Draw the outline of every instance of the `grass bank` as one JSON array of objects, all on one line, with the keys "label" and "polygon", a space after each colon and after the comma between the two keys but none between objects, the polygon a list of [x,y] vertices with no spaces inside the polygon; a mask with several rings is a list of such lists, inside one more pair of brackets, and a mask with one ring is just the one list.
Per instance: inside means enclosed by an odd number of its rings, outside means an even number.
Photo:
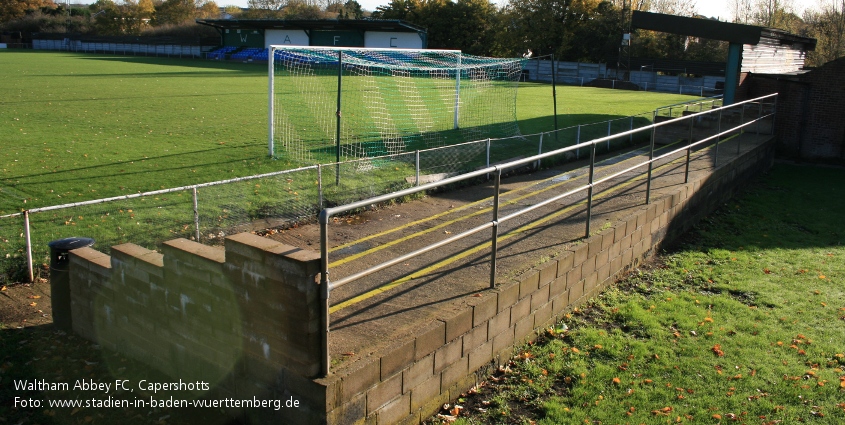
[{"label": "grass bank", "polygon": [[726,204],[689,233],[674,248],[660,254],[654,265],[638,270],[594,300],[567,315],[559,325],[546,331],[536,343],[521,347],[512,362],[466,396],[429,421],[468,424],[535,424],[746,423],[779,424],[808,423],[845,423],[845,286],[845,233],[841,226],[841,212],[845,206],[845,170],[778,164],[745,194]]}]

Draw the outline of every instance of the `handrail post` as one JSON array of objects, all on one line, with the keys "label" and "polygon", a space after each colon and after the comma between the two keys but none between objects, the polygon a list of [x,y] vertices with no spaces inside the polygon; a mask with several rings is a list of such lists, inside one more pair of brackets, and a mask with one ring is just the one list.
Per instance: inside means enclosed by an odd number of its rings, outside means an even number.
[{"label": "handrail post", "polygon": [[28,283],[34,283],[33,259],[32,252],[31,234],[30,229],[29,210],[25,210],[23,213],[24,221],[24,230],[25,240],[27,255],[27,259]]},{"label": "handrail post", "polygon": [[322,210],[324,202],[323,189],[322,172],[322,168],[321,164],[317,164],[317,175],[318,197],[318,211]]},{"label": "handrail post", "polygon": [[685,184],[689,182],[689,175],[691,154],[691,150],[693,138],[693,125],[694,119],[690,117],[689,130],[688,145],[686,151],[685,177],[684,182]]},{"label": "handrail post", "polygon": [[[714,169],[718,167],[718,153],[721,136],[715,138],[714,157]],[[717,134],[721,134],[722,122],[722,108],[719,111],[718,117]]]},{"label": "handrail post", "polygon": [[[490,167],[491,147],[491,139],[487,137],[486,144],[486,167],[488,168]],[[487,180],[489,180],[491,175],[487,174],[487,175]]]},{"label": "handrail post", "polygon": [[321,361],[321,374],[324,378],[330,374],[330,363],[329,342],[328,338],[330,322],[329,314],[329,295],[328,262],[328,222],[329,218],[326,210],[322,210],[319,214],[321,263],[320,268],[321,320],[320,334],[321,340],[321,352],[322,356]]},{"label": "handrail post", "polygon": [[763,104],[762,99],[758,104],[759,106],[758,111],[758,115],[756,129],[756,135],[759,136],[760,134],[760,127],[762,119],[763,109]]},{"label": "handrail post", "polygon": [[415,154],[415,186],[419,186],[420,184],[420,151],[416,149]]},{"label": "handrail post", "polygon": [[[647,175],[646,198],[645,203],[648,204],[650,203],[650,196],[653,165],[654,151],[655,143],[656,127],[654,127],[654,118],[653,120],[651,138],[650,143],[649,154],[648,171]],[[655,113],[655,119],[656,117],[656,111]]]},{"label": "handrail post", "polygon": [[501,178],[502,170],[497,168],[495,175],[493,207],[493,221],[491,243],[490,289],[494,289],[496,280],[497,256],[498,223],[499,211],[499,199]]},{"label": "handrail post", "polygon": [[[576,135],[576,139],[575,143],[576,145],[580,144],[581,128],[581,124],[578,124],[577,129]],[[576,154],[576,160],[580,158],[580,148],[575,150]]]},{"label": "handrail post", "polygon": [[592,142],[590,153],[589,183],[588,190],[586,226],[585,237],[589,237],[590,235],[591,218],[592,214],[593,187],[594,175],[595,164],[596,148],[596,144]]},{"label": "handrail post", "polygon": [[195,185],[192,189],[194,222],[196,242],[200,243],[200,235],[201,237],[200,230],[199,222],[198,205],[198,191]]},{"label": "handrail post", "polygon": [[[542,155],[542,149],[544,133],[540,133],[539,141],[538,146],[538,155]],[[537,160],[535,164],[535,169],[539,171],[541,164],[541,160]]]},{"label": "handrail post", "polygon": [[[608,120],[607,133],[607,137],[611,136],[612,126],[612,120]],[[607,152],[609,153],[611,149],[610,148],[610,139],[608,139],[607,142]]]}]

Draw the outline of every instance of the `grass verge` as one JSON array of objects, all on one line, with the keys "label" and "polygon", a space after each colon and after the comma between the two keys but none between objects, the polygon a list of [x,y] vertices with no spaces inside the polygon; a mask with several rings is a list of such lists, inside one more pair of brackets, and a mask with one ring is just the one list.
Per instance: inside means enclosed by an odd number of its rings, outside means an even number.
[{"label": "grass verge", "polygon": [[845,206],[843,169],[777,165],[740,198],[727,203],[648,267],[637,270],[598,297],[566,315],[564,320],[533,343],[521,347],[509,364],[456,402],[429,422],[455,422],[462,424],[588,424],[721,423],[731,422],[772,424],[845,423],[845,332],[842,325],[845,318],[845,251],[840,213]]}]

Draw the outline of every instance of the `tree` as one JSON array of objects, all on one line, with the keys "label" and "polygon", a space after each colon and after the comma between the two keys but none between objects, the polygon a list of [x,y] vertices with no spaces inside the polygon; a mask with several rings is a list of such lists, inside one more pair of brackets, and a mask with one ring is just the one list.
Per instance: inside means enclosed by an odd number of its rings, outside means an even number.
[{"label": "tree", "polygon": [[283,19],[320,19],[324,17],[322,10],[318,5],[312,2],[308,2],[303,0],[290,0],[282,10],[282,15]]},{"label": "tree", "polygon": [[42,8],[56,8],[55,3],[51,0],[0,0],[0,23],[6,22],[23,17],[28,11],[40,10]]},{"label": "tree", "polygon": [[357,1],[353,0],[348,0],[343,6],[340,11],[340,19],[364,19],[363,10],[361,6]]},{"label": "tree", "polygon": [[155,20],[155,25],[174,24],[181,24],[195,19],[197,12],[197,3],[193,0],[165,0],[156,7]]},{"label": "tree", "polygon": [[393,19],[408,20],[409,15],[411,15],[415,8],[414,5],[413,0],[391,0],[389,4],[385,6],[378,6],[371,16],[376,19]]},{"label": "tree", "polygon": [[200,6],[197,11],[196,18],[205,19],[216,19],[220,17],[220,9],[216,2],[212,1],[207,1]]},{"label": "tree", "polygon": [[828,0],[820,5],[820,10],[805,10],[804,19],[812,35],[818,39],[815,51],[809,53],[808,65],[818,66],[841,57],[845,56],[845,0]]},{"label": "tree", "polygon": [[753,21],[754,11],[752,0],[730,0],[729,5],[734,23],[748,24]]},{"label": "tree", "polygon": [[287,2],[284,0],[248,0],[248,10],[243,13],[243,17],[249,19],[258,19],[262,18],[266,19],[281,18],[281,11],[285,6]]},{"label": "tree", "polygon": [[104,35],[119,35],[124,34],[125,24],[123,13],[118,5],[111,0],[99,0],[88,7],[93,12],[91,16],[95,19],[93,27],[97,34]]}]

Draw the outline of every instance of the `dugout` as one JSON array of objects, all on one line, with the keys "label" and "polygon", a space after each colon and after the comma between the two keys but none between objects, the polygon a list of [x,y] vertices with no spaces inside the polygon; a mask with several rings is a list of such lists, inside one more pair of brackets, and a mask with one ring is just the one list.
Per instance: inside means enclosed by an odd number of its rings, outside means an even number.
[{"label": "dugout", "polygon": [[802,70],[807,52],[815,49],[816,39],[791,34],[782,30],[749,25],[722,22],[715,20],[686,17],[638,11],[632,13],[632,28],[648,30],[729,42],[729,50],[725,74],[725,91],[724,96],[725,104],[733,103],[741,78],[750,73],[788,73]]},{"label": "dugout", "polygon": [[272,45],[354,47],[379,48],[397,48],[420,49],[427,47],[427,33],[425,29],[400,20],[284,20],[262,19],[247,20],[243,19],[199,19],[197,23],[213,27],[220,33],[222,46],[241,48],[266,48]]}]

